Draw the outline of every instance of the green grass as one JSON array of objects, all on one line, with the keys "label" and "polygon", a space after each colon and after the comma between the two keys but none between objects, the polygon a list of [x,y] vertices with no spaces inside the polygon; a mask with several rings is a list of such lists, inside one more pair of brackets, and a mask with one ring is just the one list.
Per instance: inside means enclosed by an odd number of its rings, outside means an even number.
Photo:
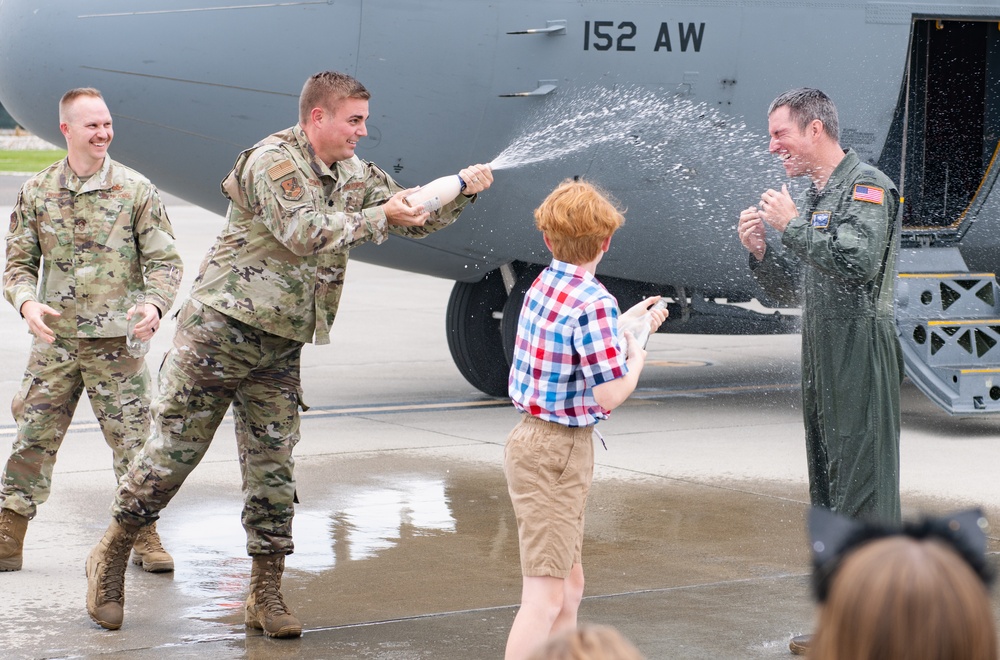
[{"label": "green grass", "polygon": [[65,158],[66,150],[14,150],[10,151],[0,150],[0,172],[37,172],[47,167],[58,160]]}]

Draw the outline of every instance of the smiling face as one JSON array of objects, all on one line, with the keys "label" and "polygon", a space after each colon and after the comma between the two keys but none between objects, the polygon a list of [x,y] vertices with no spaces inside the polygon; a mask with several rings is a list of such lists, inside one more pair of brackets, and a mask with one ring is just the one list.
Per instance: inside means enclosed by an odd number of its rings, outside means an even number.
[{"label": "smiling face", "polygon": [[60,129],[66,139],[69,162],[72,169],[80,176],[88,176],[100,169],[114,135],[111,114],[102,98],[91,96],[79,96],[71,101],[64,110]]},{"label": "smiling face", "polygon": [[786,173],[790,178],[812,174],[814,168],[813,159],[817,140],[822,132],[822,122],[813,119],[804,129],[800,128],[798,122],[792,117],[788,106],[779,106],[768,116],[768,126],[770,137],[769,152],[778,156],[782,161]]},{"label": "smiling face", "polygon": [[353,157],[358,141],[367,134],[366,121],[369,115],[368,103],[367,99],[345,98],[330,104],[332,108],[316,107],[309,112],[309,119],[303,127],[318,157],[328,165]]}]

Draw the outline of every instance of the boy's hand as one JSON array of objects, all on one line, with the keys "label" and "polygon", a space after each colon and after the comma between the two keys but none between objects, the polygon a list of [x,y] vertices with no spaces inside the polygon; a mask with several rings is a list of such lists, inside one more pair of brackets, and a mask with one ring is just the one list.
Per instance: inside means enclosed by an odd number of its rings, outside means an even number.
[{"label": "boy's hand", "polygon": [[621,319],[639,319],[649,311],[651,316],[650,323],[650,328],[651,332],[655,332],[666,319],[668,316],[668,310],[659,308],[650,310],[650,307],[661,300],[662,296],[651,296],[636,304],[621,315]]},{"label": "boy's hand", "polygon": [[641,368],[644,363],[647,353],[645,349],[632,333],[631,331],[625,330],[623,335],[627,343],[627,361],[630,369]]}]

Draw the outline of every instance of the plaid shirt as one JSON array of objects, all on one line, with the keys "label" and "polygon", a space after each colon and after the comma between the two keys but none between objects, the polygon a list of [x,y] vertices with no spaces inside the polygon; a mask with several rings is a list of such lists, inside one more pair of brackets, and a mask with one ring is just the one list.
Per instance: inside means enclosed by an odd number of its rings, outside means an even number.
[{"label": "plaid shirt", "polygon": [[622,377],[628,372],[623,352],[619,349],[617,334],[618,305],[615,299],[593,275],[578,266],[553,259],[550,265],[537,278],[527,293],[519,318],[517,337],[509,380],[509,394],[516,408],[541,419],[571,427],[590,426],[610,415],[594,399],[592,392],[594,386]]}]

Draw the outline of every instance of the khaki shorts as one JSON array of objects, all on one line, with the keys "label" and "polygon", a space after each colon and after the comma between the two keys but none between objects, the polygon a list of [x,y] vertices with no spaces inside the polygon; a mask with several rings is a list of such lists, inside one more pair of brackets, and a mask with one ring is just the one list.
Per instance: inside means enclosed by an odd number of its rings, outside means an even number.
[{"label": "khaki shorts", "polygon": [[592,435],[593,427],[567,427],[525,414],[508,436],[504,452],[504,470],[510,496],[517,519],[522,576],[567,578],[574,564],[581,563],[585,505],[593,477],[594,456]]}]

